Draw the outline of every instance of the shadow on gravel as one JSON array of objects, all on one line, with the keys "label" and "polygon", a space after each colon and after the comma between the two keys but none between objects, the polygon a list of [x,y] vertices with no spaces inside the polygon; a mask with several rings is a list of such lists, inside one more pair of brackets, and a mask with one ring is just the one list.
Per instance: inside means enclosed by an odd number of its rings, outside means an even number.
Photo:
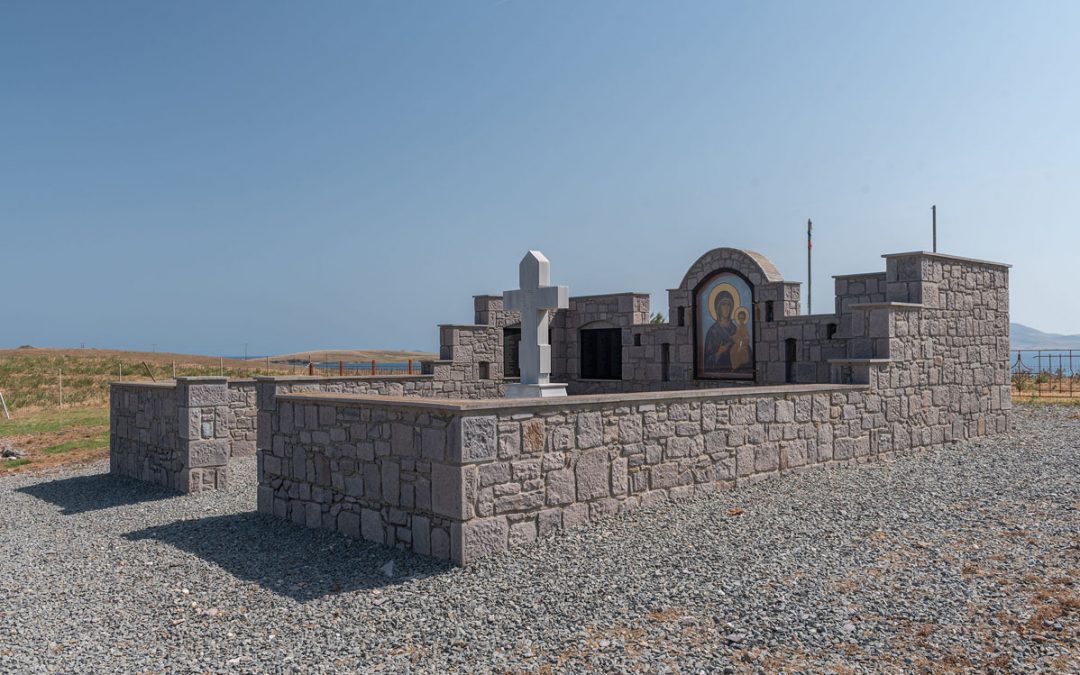
[{"label": "shadow on gravel", "polygon": [[61,507],[63,515],[69,515],[144,502],[173,498],[179,494],[164,488],[151,484],[105,473],[60,479],[30,485],[16,490]]},{"label": "shadow on gravel", "polygon": [[306,528],[254,512],[185,520],[126,534],[126,538],[133,541],[154,540],[168,544],[218,566],[239,579],[255,583],[272,592],[303,602],[339,593],[392,586],[410,580],[444,573],[456,569],[448,563],[363,541],[355,541],[333,532]]}]

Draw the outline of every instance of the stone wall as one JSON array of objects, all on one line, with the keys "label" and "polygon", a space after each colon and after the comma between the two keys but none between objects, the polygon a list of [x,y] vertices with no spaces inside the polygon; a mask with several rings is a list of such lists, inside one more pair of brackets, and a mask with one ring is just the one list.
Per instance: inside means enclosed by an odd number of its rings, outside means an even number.
[{"label": "stone wall", "polygon": [[[522,544],[554,530],[598,520],[642,506],[808,469],[860,461],[1008,429],[1008,410],[992,401],[972,406],[961,390],[956,400],[925,394],[919,362],[857,361],[864,384],[791,386],[571,397],[564,400],[446,401],[304,394],[279,394],[269,415],[270,448],[260,468],[260,509],[266,513],[467,564],[489,553]],[[903,319],[891,325],[904,332]]]},{"label": "stone wall", "polygon": [[[848,304],[836,333],[829,337],[835,316],[781,317],[764,328],[777,330],[776,344],[792,338],[802,351],[794,364],[800,377],[830,379],[831,383],[576,396],[564,399],[460,400],[294,394],[279,394],[266,414],[268,435],[259,442],[274,457],[272,470],[260,468],[261,509],[313,525],[468,563],[488,553],[524,543],[553,530],[600,519],[648,504],[803,470],[869,459],[1008,431],[1010,424],[1008,341],[1008,269],[1005,265],[918,252],[886,256],[885,301]],[[662,337],[672,326],[632,327]],[[780,357],[770,350],[759,357],[770,364]],[[347,475],[355,481],[351,492],[341,487]],[[296,426],[300,408],[305,426]]]},{"label": "stone wall", "polygon": [[173,383],[112,383],[110,391],[110,472],[158,484],[182,492],[222,489],[227,485],[227,466],[232,444],[229,422],[231,413],[229,391],[226,378],[179,378]]},{"label": "stone wall", "polygon": [[[692,265],[677,288],[668,291],[669,315],[664,323],[651,325],[649,295],[642,293],[623,293],[570,297],[570,308],[555,312],[552,322],[552,380],[567,383],[571,395],[729,387],[784,382],[784,368],[770,367],[771,356],[760,347],[777,341],[777,322],[799,315],[800,284],[786,282],[768,259],[758,253],[728,248],[718,248],[703,255]],[[701,282],[719,269],[741,273],[754,287],[755,357],[758,374],[755,382],[694,379],[694,291]],[[583,328],[618,328],[622,329],[622,379],[586,379],[581,376],[580,332]],[[475,296],[476,319],[493,329],[490,334],[500,341],[496,346],[501,361],[502,328],[515,323],[519,319],[503,311],[501,299],[496,296]],[[826,360],[814,364],[814,373],[820,373],[824,380],[814,380],[807,377],[805,381],[827,381],[829,369]]]},{"label": "stone wall", "polygon": [[337,403],[327,394],[280,394],[260,430],[266,429],[268,446],[259,450],[258,511],[311,527],[334,529],[348,536],[405,548],[444,559],[452,559],[451,538],[455,526],[448,514],[455,514],[454,500],[461,501],[461,468],[448,464],[455,419],[435,409],[377,405],[370,407]]},{"label": "stone wall", "polygon": [[116,382],[110,386],[110,472],[180,490],[177,482],[183,468],[178,424],[179,418],[175,384],[127,383]]},{"label": "stone wall", "polygon": [[258,408],[257,403],[257,389],[255,380],[232,380],[228,382],[229,402],[229,415],[227,424],[232,442],[230,456],[253,456],[256,451],[257,419]]},{"label": "stone wall", "polygon": [[886,272],[881,272],[870,273],[841,275],[834,276],[835,298],[835,313],[839,315],[847,313],[853,304],[873,303],[886,301]]}]

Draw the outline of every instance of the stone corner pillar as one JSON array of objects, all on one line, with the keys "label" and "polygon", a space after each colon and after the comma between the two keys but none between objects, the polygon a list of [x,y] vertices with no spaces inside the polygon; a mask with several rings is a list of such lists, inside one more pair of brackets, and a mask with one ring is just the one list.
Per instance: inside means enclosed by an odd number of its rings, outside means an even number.
[{"label": "stone corner pillar", "polygon": [[177,377],[176,382],[181,473],[175,479],[174,488],[185,493],[226,488],[228,480],[228,462],[231,452],[232,439],[228,427],[229,402],[228,377]]}]

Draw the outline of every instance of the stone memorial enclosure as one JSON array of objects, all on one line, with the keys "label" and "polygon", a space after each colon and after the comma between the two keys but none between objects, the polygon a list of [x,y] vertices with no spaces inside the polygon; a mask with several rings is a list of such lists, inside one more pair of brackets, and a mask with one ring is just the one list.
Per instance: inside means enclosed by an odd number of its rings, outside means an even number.
[{"label": "stone memorial enclosure", "polygon": [[463,564],[548,534],[657,503],[811,469],[869,460],[1003,432],[1010,428],[1008,265],[920,251],[885,255],[885,271],[835,277],[836,304],[828,314],[800,315],[800,284],[786,281],[768,258],[750,251],[719,247],[698,258],[668,296],[667,322],[651,324],[648,294],[632,293],[570,297],[565,286],[552,286],[547,259],[532,251],[522,261],[520,290],[475,297],[475,324],[439,326],[440,359],[424,364],[421,375],[354,377],[268,377],[233,382],[222,378],[185,378],[159,384],[114,383],[111,392],[111,471],[186,492],[228,488],[230,458],[257,453],[258,510],[264,514]]}]

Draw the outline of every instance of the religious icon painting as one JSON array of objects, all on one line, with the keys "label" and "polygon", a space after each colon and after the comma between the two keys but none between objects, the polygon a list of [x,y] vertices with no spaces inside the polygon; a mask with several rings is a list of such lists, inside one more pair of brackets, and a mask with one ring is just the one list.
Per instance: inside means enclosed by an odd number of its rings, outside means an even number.
[{"label": "religious icon painting", "polygon": [[750,379],[754,378],[753,312],[753,290],[749,283],[739,275],[731,272],[718,272],[699,285],[695,293],[696,368],[697,377],[707,379]]}]

